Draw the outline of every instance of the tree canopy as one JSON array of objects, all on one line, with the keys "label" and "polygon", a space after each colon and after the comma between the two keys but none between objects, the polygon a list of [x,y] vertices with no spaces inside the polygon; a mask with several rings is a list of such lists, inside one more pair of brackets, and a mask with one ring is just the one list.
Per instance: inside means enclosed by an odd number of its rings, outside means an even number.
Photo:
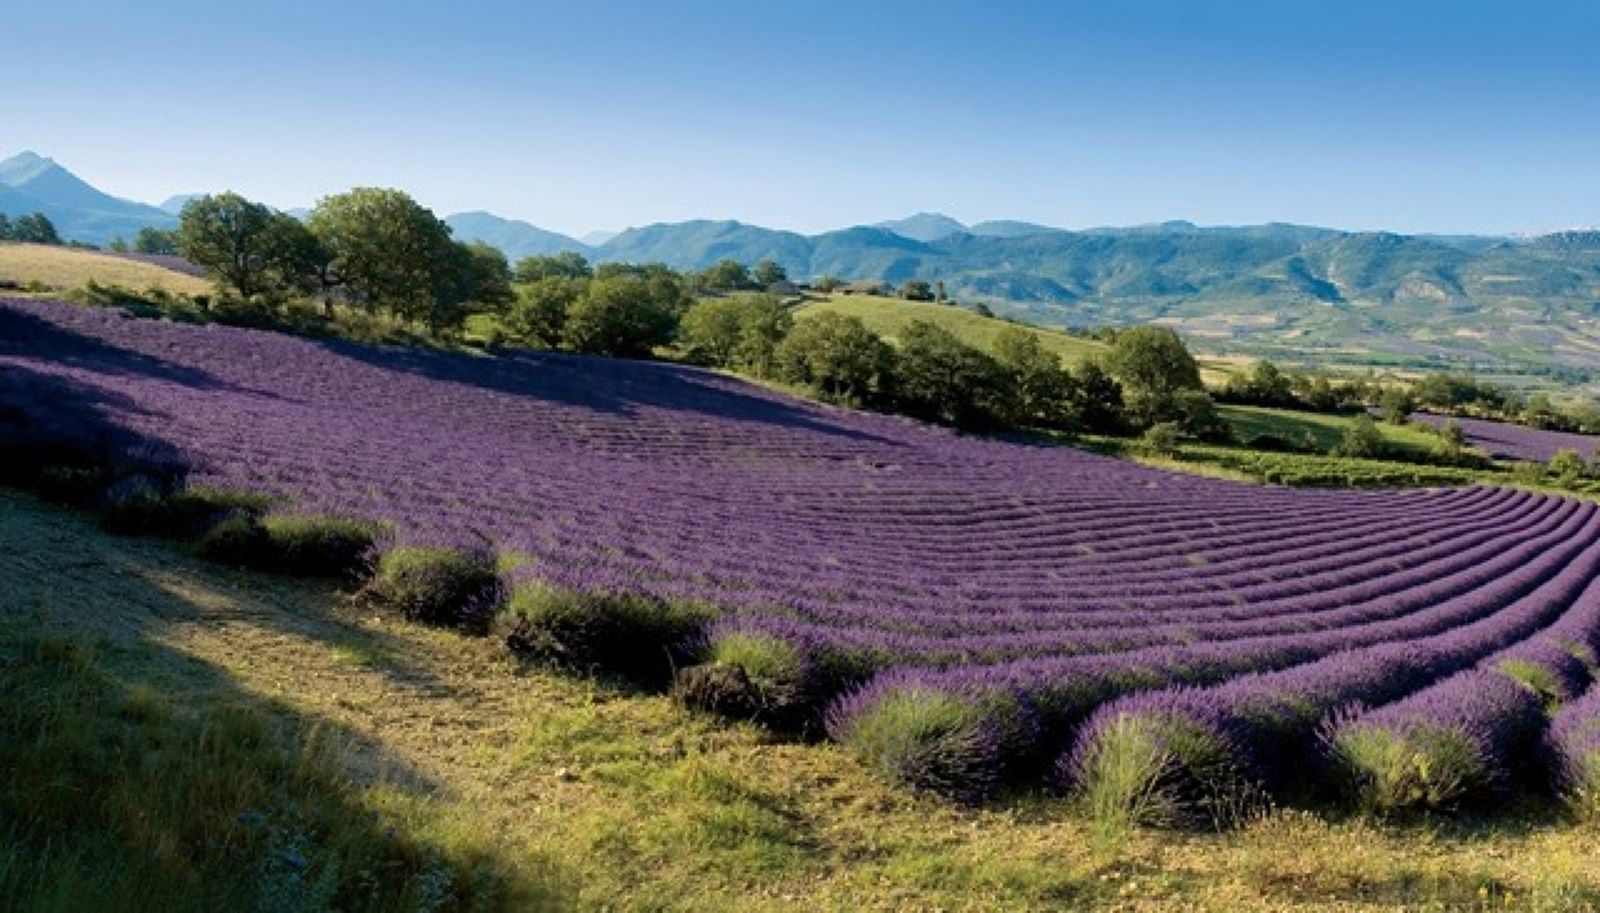
[{"label": "tree canopy", "polygon": [[183,207],[176,236],[178,249],[186,259],[205,269],[222,285],[247,298],[279,289],[286,284],[293,267],[286,259],[294,230],[283,223],[293,218],[276,212],[263,204],[250,201],[234,192],[193,198]]},{"label": "tree canopy", "polygon": [[1009,380],[999,363],[990,355],[962,342],[948,330],[929,321],[913,320],[902,333],[896,360],[895,389],[897,400],[908,414],[968,429],[988,428],[1004,423],[1005,397]]},{"label": "tree canopy", "polygon": [[18,216],[6,223],[0,215],[0,240],[9,240],[28,243],[56,245],[63,243],[54,225],[48,217],[40,211],[30,214]]},{"label": "tree canopy", "polygon": [[525,257],[518,261],[515,267],[515,281],[519,283],[532,283],[551,278],[574,279],[586,279],[594,276],[594,271],[588,260],[581,254],[574,251],[564,251],[551,255],[533,255]]},{"label": "tree canopy", "polygon": [[891,389],[894,360],[894,351],[856,317],[832,313],[823,313],[798,322],[776,350],[774,360],[778,376],[787,382],[810,385],[824,396],[837,401],[861,404],[885,397]]}]

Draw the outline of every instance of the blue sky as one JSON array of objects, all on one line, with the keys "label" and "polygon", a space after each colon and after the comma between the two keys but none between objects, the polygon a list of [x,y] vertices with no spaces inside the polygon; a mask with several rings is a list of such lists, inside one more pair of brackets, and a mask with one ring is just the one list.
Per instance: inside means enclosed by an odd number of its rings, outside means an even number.
[{"label": "blue sky", "polygon": [[811,232],[936,209],[968,221],[1011,217],[1070,227],[1186,219],[1208,224],[1280,221],[1432,232],[1534,232],[1600,222],[1600,3],[1526,0],[1502,3],[1117,0],[1103,3],[739,2],[706,0],[648,3],[231,2],[106,3],[53,0],[0,12],[8,85],[0,105],[0,155],[30,147],[116,194],[154,201],[178,192],[228,189],[288,207],[357,185],[401,186],[441,213],[483,208],[572,233],[696,217],[727,218]]}]

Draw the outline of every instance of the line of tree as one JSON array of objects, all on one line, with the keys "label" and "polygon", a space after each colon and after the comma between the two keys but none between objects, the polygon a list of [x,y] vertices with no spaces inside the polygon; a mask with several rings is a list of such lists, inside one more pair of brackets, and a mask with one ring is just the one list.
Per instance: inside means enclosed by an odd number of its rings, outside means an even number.
[{"label": "line of tree", "polygon": [[0,241],[7,241],[54,245],[59,245],[63,242],[51,220],[42,211],[11,218],[0,212]]},{"label": "line of tree", "polygon": [[459,329],[470,313],[501,310],[512,302],[512,272],[502,252],[486,244],[456,242],[445,222],[400,190],[359,188],[321,200],[305,222],[234,193],[202,196],[184,205],[176,238],[178,253],[207,270],[224,290],[245,299],[278,303],[297,296],[317,296],[331,313],[336,302],[371,313],[383,313],[439,334]]},{"label": "line of tree", "polygon": [[724,292],[745,291],[769,291],[775,286],[788,280],[787,270],[772,259],[763,259],[752,268],[734,259],[723,259],[701,271],[689,274],[686,278],[692,289],[696,291]]},{"label": "line of tree", "polygon": [[679,324],[693,300],[686,277],[661,264],[638,265],[609,263],[594,267],[578,253],[566,252],[554,255],[526,257],[515,266],[513,292],[497,310],[500,326],[512,341],[541,348],[562,348],[583,353],[648,358],[656,347],[670,344],[676,336]]},{"label": "line of tree", "polygon": [[121,236],[114,237],[108,244],[108,249],[114,252],[131,252],[153,255],[178,255],[180,251],[180,241],[178,229],[160,229],[153,226],[144,226],[136,233],[132,245]]},{"label": "line of tree", "polygon": [[[1545,393],[1527,394],[1485,381],[1465,372],[1442,372],[1425,374],[1413,381],[1383,383],[1364,377],[1331,378],[1315,374],[1284,371],[1268,360],[1257,361],[1247,373],[1234,375],[1212,395],[1220,402],[1320,412],[1363,412],[1375,407],[1384,420],[1403,425],[1416,410],[1451,416],[1485,418],[1547,430],[1600,434],[1600,406],[1588,398],[1557,404]],[[1102,337],[1115,340],[1116,331]]]},{"label": "line of tree", "polygon": [[969,345],[935,322],[912,321],[893,345],[852,316],[824,312],[798,321],[778,296],[757,293],[694,299],[694,290],[705,288],[704,274],[682,275],[664,266],[590,265],[580,254],[569,253],[523,258],[514,269],[514,299],[498,316],[502,342],[583,352],[639,357],[670,344],[684,360],[807,388],[829,401],[892,411],[969,430],[1036,428],[1121,434],[1169,421],[1184,435],[1210,440],[1226,439],[1230,432],[1200,382],[1197,362],[1170,328],[1146,328],[1121,334],[1104,361],[1086,360],[1069,368],[1027,328],[1006,327],[988,352]]},{"label": "line of tree", "polygon": [[1328,413],[1364,411],[1368,405],[1375,405],[1384,389],[1368,379],[1360,377],[1330,378],[1318,374],[1286,371],[1266,359],[1254,363],[1248,372],[1231,376],[1213,393],[1219,402]]}]

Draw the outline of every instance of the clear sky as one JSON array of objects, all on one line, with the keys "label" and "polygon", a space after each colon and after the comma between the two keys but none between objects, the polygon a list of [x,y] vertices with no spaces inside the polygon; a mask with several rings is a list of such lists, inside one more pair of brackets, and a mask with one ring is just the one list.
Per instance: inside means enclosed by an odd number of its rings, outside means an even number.
[{"label": "clear sky", "polygon": [[53,0],[9,5],[0,15],[6,85],[0,92],[0,157],[25,148],[51,156],[107,191],[152,202],[180,192],[230,189],[288,208],[358,185],[400,186],[442,214],[483,208],[569,233],[699,217],[726,218],[811,232],[936,209],[966,221],[1010,217],[1069,227],[1188,219],[1205,224],[1279,221],[1431,232],[1532,232],[1600,223],[1600,2],[1341,0],[1109,0],[1093,3],[662,0],[658,2],[480,3],[401,0],[99,3]]}]

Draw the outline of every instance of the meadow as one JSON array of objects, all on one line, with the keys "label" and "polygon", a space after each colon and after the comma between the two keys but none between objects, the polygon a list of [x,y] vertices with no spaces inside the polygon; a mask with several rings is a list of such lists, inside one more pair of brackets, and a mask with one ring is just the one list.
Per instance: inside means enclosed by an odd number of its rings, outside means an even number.
[{"label": "meadow", "polygon": [[126,255],[118,255],[51,245],[0,242],[0,280],[8,280],[23,288],[31,285],[41,291],[61,293],[81,289],[91,282],[104,286],[117,286],[137,290],[158,289],[173,295],[212,295],[215,289],[207,279],[171,268],[172,263],[149,262]]}]

